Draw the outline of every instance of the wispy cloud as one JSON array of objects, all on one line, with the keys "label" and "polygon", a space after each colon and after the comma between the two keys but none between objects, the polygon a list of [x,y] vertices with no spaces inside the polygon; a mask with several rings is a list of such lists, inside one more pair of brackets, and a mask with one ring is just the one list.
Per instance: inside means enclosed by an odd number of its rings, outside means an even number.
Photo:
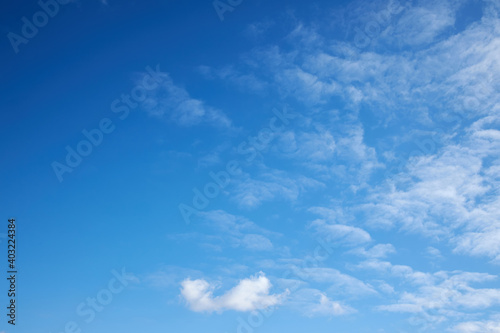
[{"label": "wispy cloud", "polygon": [[303,315],[309,317],[326,316],[324,317],[343,316],[358,312],[355,309],[338,301],[335,301],[331,299],[324,293],[316,289],[305,288],[298,291],[293,295],[291,297],[290,305]]},{"label": "wispy cloud", "polygon": [[200,99],[192,98],[185,88],[179,86],[174,83],[169,74],[163,72],[157,74],[161,83],[158,87],[147,92],[147,96],[143,104],[143,109],[153,116],[170,120],[181,126],[192,126],[202,124],[208,124],[223,128],[231,128],[232,124],[231,120],[221,111],[208,105]]},{"label": "wispy cloud", "polygon": [[253,222],[243,217],[234,215],[222,210],[216,210],[214,211],[202,212],[198,214],[205,223],[205,224],[218,231],[216,238],[218,241],[227,242],[233,247],[237,247],[241,246],[249,250],[258,251],[269,251],[274,249],[273,243],[268,237],[279,237],[280,234],[268,230],[259,226]]},{"label": "wispy cloud", "polygon": [[[383,262],[376,260],[362,262],[357,268],[375,270],[387,277],[399,278],[405,287],[403,291],[396,290],[397,299],[392,304],[380,305],[375,308],[382,311],[408,313],[425,319],[425,325],[434,325],[447,320],[455,320],[468,311],[486,309],[500,304],[500,289],[492,288],[473,288],[471,284],[485,283],[497,280],[497,276],[485,273],[454,271],[450,272],[442,271],[431,273],[426,273],[413,270],[410,266],[394,265],[388,262]],[[408,286],[417,287],[411,291]]]},{"label": "wispy cloud", "polygon": [[498,117],[489,116],[474,122],[467,130],[467,134],[460,143],[447,145],[438,154],[415,158],[408,172],[388,182],[386,188],[376,188],[371,197],[371,203],[367,203],[364,207],[370,214],[369,223],[387,226],[397,225],[406,230],[423,233],[429,236],[446,239],[453,245],[456,252],[474,255],[485,255],[497,260],[500,254],[500,245],[495,241],[500,233],[498,204],[500,197],[494,186],[498,183],[497,157],[500,152],[500,133],[497,129]]},{"label": "wispy cloud", "polygon": [[494,320],[477,321],[473,321],[463,322],[454,326],[450,331],[460,333],[495,333],[500,332],[500,322],[498,314],[496,319],[492,318]]},{"label": "wispy cloud", "polygon": [[331,293],[338,295],[350,296],[353,297],[371,295],[377,294],[376,290],[370,285],[350,275],[343,273],[336,269],[324,267],[300,268],[296,266],[291,266],[291,268],[296,274],[298,276],[302,278],[306,281],[320,283],[327,285]]},{"label": "wispy cloud", "polygon": [[329,239],[339,244],[355,246],[361,244],[362,244],[372,241],[370,234],[364,230],[360,228],[352,226],[340,224],[329,224],[323,220],[318,219],[311,223],[311,227],[315,228],[319,233],[325,235]]},{"label": "wispy cloud", "polygon": [[300,194],[309,189],[319,188],[324,187],[324,184],[312,178],[301,175],[292,175],[279,170],[274,169],[263,171],[255,178],[248,174],[243,176],[241,179],[236,180],[232,189],[233,198],[241,208],[255,208],[259,206],[264,202],[271,201],[275,199],[286,200],[290,202],[295,202],[299,198]]},{"label": "wispy cloud", "polygon": [[358,255],[364,257],[372,259],[380,258],[384,258],[388,256],[389,254],[396,253],[396,251],[393,245],[391,244],[378,244],[368,249],[362,248],[357,248],[350,251],[348,252],[350,253]]}]

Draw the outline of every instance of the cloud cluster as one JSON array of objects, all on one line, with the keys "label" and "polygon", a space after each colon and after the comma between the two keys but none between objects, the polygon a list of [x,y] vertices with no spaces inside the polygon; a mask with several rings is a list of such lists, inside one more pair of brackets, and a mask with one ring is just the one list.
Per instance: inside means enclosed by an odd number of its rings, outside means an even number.
[{"label": "cloud cluster", "polygon": [[[368,260],[357,266],[359,268],[377,271],[387,277],[399,278],[404,286],[404,290],[400,291],[396,290],[397,299],[391,304],[380,305],[375,308],[382,311],[408,313],[417,318],[425,318],[426,324],[431,325],[447,321],[451,318],[456,319],[464,316],[471,311],[483,310],[500,304],[500,288],[475,288],[471,284],[485,283],[496,281],[499,277],[486,273],[467,272],[457,271],[441,271],[430,273],[415,271],[411,267],[403,265],[395,265],[391,263],[377,260]],[[461,327],[472,327],[469,323]]]},{"label": "cloud cluster", "polygon": [[[382,291],[389,301],[372,307],[380,311],[405,313],[433,324],[447,323],[456,332],[499,332],[495,319],[478,320],[482,312],[500,304],[500,290],[492,287],[478,288],[475,284],[495,282],[495,275],[460,271],[419,272],[408,265],[396,265],[381,259],[397,252],[393,244],[373,244],[379,230],[423,234],[433,241],[432,246],[424,245],[425,253],[441,263],[446,252],[441,246],[450,246],[455,253],[488,258],[500,263],[500,106],[500,72],[499,5],[491,1],[482,2],[483,17],[461,27],[459,12],[466,1],[433,2],[420,0],[417,4],[406,4],[380,23],[380,29],[370,36],[370,43],[363,48],[350,41],[338,40],[338,35],[325,33],[320,24],[308,24],[294,19],[290,33],[279,42],[251,50],[242,56],[240,63],[216,69],[205,66],[200,69],[207,78],[223,80],[250,94],[275,93],[284,99],[290,99],[303,108],[295,123],[287,127],[269,150],[274,153],[271,159],[262,158],[255,169],[244,174],[228,190],[240,209],[256,209],[266,202],[283,201],[292,205],[294,222],[301,223],[300,209],[318,214],[322,217],[306,225],[316,238],[325,237],[340,248],[365,260],[357,265],[351,263],[348,267],[379,273],[376,281],[371,274],[364,279],[348,275],[333,267],[299,267],[305,260],[298,258],[269,258],[265,261],[270,268],[281,269],[276,263],[289,261],[292,273],[301,278],[301,288],[287,300],[307,316],[335,316],[356,312],[340,298],[378,297]],[[236,305],[232,290],[221,296],[213,297],[214,286],[203,280],[184,280],[182,294],[194,311],[221,311],[225,309],[254,309],[277,300],[280,295],[269,295],[269,289],[264,288],[257,301]],[[212,220],[236,231],[231,233],[248,250],[273,249],[268,235],[251,229],[248,219],[229,219],[220,213],[212,215]],[[359,21],[351,21],[352,25],[361,26],[382,12],[375,8],[381,4],[367,4],[373,11],[361,9],[357,1]],[[407,157],[409,148],[416,145],[422,150],[419,155]],[[382,171],[399,170],[385,178],[378,177]],[[304,198],[313,191],[323,191],[325,204],[321,195]],[[252,277],[247,284],[253,285],[258,278]],[[398,258],[404,260],[403,253],[398,251]],[[390,280],[401,280],[396,284],[390,284]]]},{"label": "cloud cluster", "polygon": [[287,294],[286,290],[282,295],[270,294],[271,284],[268,278],[262,272],[258,275],[242,280],[234,287],[220,296],[212,296],[215,286],[202,279],[193,280],[187,279],[181,283],[181,294],[189,306],[191,310],[198,312],[221,312],[227,310],[244,311],[252,311],[266,308],[280,304]]},{"label": "cloud cluster", "polygon": [[497,261],[500,259],[500,246],[498,240],[500,233],[500,195],[496,189],[500,182],[500,158],[500,132],[497,128],[500,123],[498,116],[488,116],[478,120],[467,128],[467,133],[459,143],[450,143],[435,154],[415,158],[407,173],[401,174],[387,181],[385,188],[381,187],[375,188],[364,208],[369,214],[369,223],[384,226],[397,226],[404,230],[422,233],[430,237],[449,240],[456,252],[479,256],[487,256]]}]

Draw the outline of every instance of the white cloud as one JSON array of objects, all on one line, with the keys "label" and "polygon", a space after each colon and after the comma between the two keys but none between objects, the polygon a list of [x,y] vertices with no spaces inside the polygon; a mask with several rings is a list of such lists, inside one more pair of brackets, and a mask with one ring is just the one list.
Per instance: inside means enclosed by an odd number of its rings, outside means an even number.
[{"label": "white cloud", "polygon": [[455,326],[451,329],[449,331],[457,333],[500,333],[500,321],[496,320],[491,320],[487,321],[475,321],[463,322]]},{"label": "white cloud", "polygon": [[[333,158],[335,150],[335,140],[330,132],[326,130],[313,132],[302,132],[298,134],[296,139],[299,143],[296,150],[293,155],[306,161],[325,161],[330,160]],[[293,131],[289,133],[293,135]]]},{"label": "white cloud", "polygon": [[260,79],[252,72],[247,74],[243,74],[232,66],[227,66],[219,69],[215,69],[208,66],[200,66],[199,70],[207,79],[211,79],[218,78],[228,82],[230,84],[237,87],[244,92],[252,92],[261,94],[265,93],[268,88],[268,83]]},{"label": "white cloud", "polygon": [[370,295],[377,294],[374,288],[370,285],[352,276],[343,273],[336,269],[324,267],[300,268],[296,266],[292,268],[296,275],[306,281],[328,284],[330,292],[337,294],[353,296]]},{"label": "white cloud", "polygon": [[[485,16],[462,31],[455,31],[455,18],[465,1],[420,1],[413,5],[406,3],[401,13],[391,13],[389,20],[382,19],[379,32],[371,36],[371,46],[365,49],[358,49],[352,41],[339,41],[309,25],[295,21],[285,45],[273,45],[265,49],[260,48],[244,56],[245,62],[251,64],[250,73],[259,69],[261,73],[266,73],[270,86],[284,96],[292,96],[308,106],[320,107],[339,97],[355,110],[362,105],[369,105],[375,114],[383,117],[383,122],[388,123],[394,120],[403,120],[427,125],[453,111],[475,114],[489,112],[500,99],[495,92],[499,90],[498,74],[500,65],[496,59],[500,49],[498,13],[494,2],[481,2]],[[362,22],[350,22],[348,36],[357,24],[362,30],[374,22],[373,18],[382,12],[369,7],[380,7],[380,2],[374,5],[358,3],[356,15],[363,18]],[[430,111],[437,108],[442,112],[435,113]],[[287,52],[291,43],[293,50]]]},{"label": "white cloud", "polygon": [[406,44],[412,46],[417,46],[434,42],[437,36],[446,29],[454,25],[455,21],[455,8],[450,8],[450,4],[446,2],[427,2],[426,6],[419,6],[413,7],[405,11],[394,27],[385,32],[386,37],[393,41]]},{"label": "white cloud", "polygon": [[262,272],[257,276],[253,276],[247,279],[240,280],[238,284],[223,295],[214,297],[213,293],[215,286],[202,279],[193,280],[189,279],[184,280],[181,284],[181,294],[188,304],[191,310],[198,312],[221,312],[227,310],[232,310],[245,312],[266,308],[280,304],[282,300],[288,294],[286,292],[280,295],[274,294],[268,294],[271,288],[271,284],[268,278]]},{"label": "white cloud", "polygon": [[229,242],[234,247],[242,246],[249,250],[262,251],[269,251],[274,249],[273,243],[271,241],[267,236],[280,236],[280,234],[262,228],[253,222],[243,217],[234,215],[222,210],[213,210],[215,211],[201,212],[198,214],[206,223],[208,225],[218,230],[220,236],[221,234],[225,237],[217,237]]},{"label": "white cloud", "polygon": [[378,244],[367,250],[367,249],[363,248],[357,248],[350,251],[348,252],[354,254],[368,258],[374,259],[377,258],[383,258],[390,254],[397,252],[392,244]]},{"label": "white cloud", "polygon": [[320,114],[302,118],[300,127],[283,133],[279,139],[277,152],[284,158],[304,166],[313,171],[314,175],[323,180],[333,180],[354,185],[363,184],[371,175],[376,168],[381,168],[382,164],[378,161],[375,149],[366,145],[364,141],[364,130],[362,124],[339,125],[338,112],[332,111],[325,111]]},{"label": "white cloud", "polygon": [[320,298],[319,303],[311,308],[309,313],[312,315],[335,316],[344,315],[356,312],[353,308],[341,304],[341,303],[331,300],[324,294],[320,294]]},{"label": "white cloud", "polygon": [[318,206],[309,208],[308,211],[318,215],[322,217],[324,219],[331,223],[337,222],[337,223],[341,222],[345,223],[346,222],[348,218],[347,214],[345,214],[343,207],[340,207],[340,205],[336,205],[333,207],[324,207]]},{"label": "white cloud", "polygon": [[325,220],[317,219],[311,223],[311,226],[315,228],[317,232],[324,235],[329,239],[343,245],[356,245],[366,243],[371,241],[370,234],[364,230],[360,228],[347,225],[339,224],[328,224]]},{"label": "white cloud", "polygon": [[267,238],[261,235],[255,234],[248,234],[243,237],[242,242],[245,247],[252,250],[266,250],[268,251],[273,249],[273,245],[271,241]]},{"label": "white cloud", "polygon": [[[386,276],[402,279],[403,291],[396,290],[397,299],[391,304],[380,305],[375,308],[381,311],[409,313],[425,319],[431,325],[456,317],[465,312],[475,310],[484,310],[500,304],[500,289],[488,288],[475,288],[470,285],[474,284],[495,281],[497,276],[485,273],[453,271],[452,272],[440,271],[433,273],[414,271],[410,266],[394,265],[388,262],[374,261],[369,261],[359,264],[358,268],[370,269],[381,272]],[[415,290],[411,291],[403,285],[416,286]]]},{"label": "white cloud", "polygon": [[386,226],[398,226],[404,230],[422,233],[436,239],[446,239],[453,245],[455,252],[479,256],[488,256],[496,261],[500,256],[500,246],[498,240],[500,233],[500,194],[493,189],[499,185],[498,158],[500,151],[500,131],[496,130],[500,120],[496,117],[488,116],[473,123],[467,130],[467,135],[458,143],[449,144],[433,155],[414,158],[406,174],[400,174],[388,181],[385,188],[381,187],[375,188],[364,208],[369,215],[368,223]]},{"label": "white cloud", "polygon": [[324,187],[324,184],[314,179],[299,175],[293,176],[277,170],[262,172],[256,179],[246,174],[242,179],[236,180],[233,189],[233,199],[237,202],[240,207],[247,208],[256,208],[266,201],[271,201],[277,198],[291,202],[295,202],[299,197],[301,193],[307,189]]},{"label": "white cloud", "polygon": [[297,65],[295,68],[289,69],[285,69],[278,74],[277,79],[277,83],[282,85],[295,93],[295,97],[308,105],[324,104],[341,91],[341,87],[334,79],[325,80],[321,80],[315,75],[305,71]]},{"label": "white cloud", "polygon": [[231,128],[231,121],[223,112],[207,105],[202,101],[191,97],[189,93],[182,87],[175,85],[173,81],[167,73],[160,73],[158,76],[161,82],[157,88],[147,92],[147,97],[142,105],[144,110],[150,114],[159,118],[166,118],[182,126],[191,126],[206,123],[222,128]]},{"label": "white cloud", "polygon": [[430,246],[426,249],[427,254],[432,258],[437,259],[444,259],[444,257],[442,255],[440,250],[434,247]]},{"label": "white cloud", "polygon": [[371,259],[362,262],[356,266],[357,268],[366,269],[377,271],[387,276],[387,275],[402,278],[407,282],[417,285],[424,285],[429,284],[433,282],[435,278],[432,274],[415,271],[409,266],[405,265],[394,265],[387,261],[382,261],[375,259]]},{"label": "white cloud", "polygon": [[[294,46],[294,50],[276,45],[254,51],[242,58],[252,67],[250,72],[234,67],[208,73],[232,82],[243,79],[240,86],[257,87],[265,87],[250,74],[257,72],[270,79],[264,86],[302,102],[309,113],[297,127],[288,129],[279,139],[288,162],[308,167],[322,181],[333,175],[337,176],[335,186],[343,182],[351,184],[359,180],[352,192],[361,193],[354,200],[362,198],[367,188],[370,194],[362,207],[369,224],[411,232],[418,232],[433,238],[436,247],[447,241],[457,253],[486,256],[500,261],[500,196],[494,191],[500,184],[500,133],[497,122],[491,116],[499,113],[499,74],[500,25],[495,13],[485,15],[482,20],[470,24],[467,29],[446,39],[443,33],[454,28],[458,0],[451,3],[420,1],[415,5],[406,4],[407,8],[399,15],[394,15],[369,47],[363,50],[322,35],[312,27],[299,23],[285,40]],[[369,233],[353,222],[353,218],[334,209],[316,208],[324,216],[311,224],[315,229],[344,245],[357,246],[350,252],[369,259],[356,267],[374,270],[386,277],[403,280],[402,285],[381,283],[379,289],[394,299],[377,309],[418,314],[437,323],[447,320],[464,311],[482,310],[500,304],[498,289],[472,287],[473,283],[491,281],[494,277],[487,274],[455,272],[420,272],[409,267],[378,260],[396,252],[391,244],[367,245],[372,239]],[[437,133],[441,129],[430,126],[442,124],[449,109],[470,118],[453,126],[448,123],[441,143],[434,142],[425,156],[411,158],[407,165],[409,171],[397,175],[380,186],[368,188],[373,169],[380,167],[374,147],[388,150],[378,155],[397,157],[398,152],[394,149],[413,140],[415,132],[407,131],[416,124],[425,128],[420,133]],[[280,199],[296,204],[302,192],[299,183],[291,176],[284,177],[270,176],[267,170],[256,177],[248,176],[236,185],[234,199],[242,208],[255,208],[264,202]],[[329,283],[332,289],[348,293],[364,290],[367,295],[376,293],[369,284],[330,268],[296,269],[308,278],[308,283]],[[323,123],[318,115],[323,113],[337,122],[339,114],[327,109],[339,101],[353,115],[342,133],[330,123]],[[399,133],[379,147],[370,140],[393,121],[402,126]],[[333,313],[342,305],[320,292],[316,296],[317,313]],[[372,110],[381,122],[373,128],[363,127],[359,122],[357,110]],[[265,239],[248,235],[248,244],[262,244],[255,247],[270,248]],[[484,330],[486,326],[476,321],[469,321],[461,326]],[[430,246],[426,251],[435,258],[443,257],[438,249]],[[405,52],[391,53],[395,49],[404,48]]]},{"label": "white cloud", "polygon": [[327,317],[349,315],[357,312],[355,309],[339,301],[335,301],[331,299],[323,292],[317,289],[307,288],[301,288],[290,295],[288,305],[303,315],[309,317],[314,317],[323,316]]},{"label": "white cloud", "polygon": [[213,211],[201,212],[200,211],[199,216],[209,225],[216,228],[221,232],[236,236],[241,236],[244,232],[253,231],[258,231],[264,233],[269,233],[264,229],[258,226],[258,225],[244,217],[231,214],[223,210],[211,210]]}]

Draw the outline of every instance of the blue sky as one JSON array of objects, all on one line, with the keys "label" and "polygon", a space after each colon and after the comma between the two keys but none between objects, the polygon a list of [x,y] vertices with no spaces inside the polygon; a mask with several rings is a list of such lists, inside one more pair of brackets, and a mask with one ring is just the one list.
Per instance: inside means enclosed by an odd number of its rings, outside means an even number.
[{"label": "blue sky", "polygon": [[[275,332],[427,332],[500,333],[500,101],[500,5],[498,1],[274,1],[249,0],[193,1],[40,1],[3,4],[1,27],[4,37],[0,54],[2,187],[0,202],[5,223],[10,216],[17,219],[18,307],[16,327],[9,326],[3,313],[0,332],[149,332],[264,333]],[[7,225],[0,233],[0,242],[6,247]]]}]

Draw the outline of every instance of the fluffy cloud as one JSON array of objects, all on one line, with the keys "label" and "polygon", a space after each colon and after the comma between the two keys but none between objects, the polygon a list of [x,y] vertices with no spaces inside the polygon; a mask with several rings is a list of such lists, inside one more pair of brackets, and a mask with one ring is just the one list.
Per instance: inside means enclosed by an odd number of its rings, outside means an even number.
[{"label": "fluffy cloud", "polygon": [[221,296],[214,297],[213,293],[215,286],[202,279],[193,280],[189,279],[184,280],[181,284],[181,294],[188,304],[191,310],[198,312],[219,312],[227,310],[244,311],[252,311],[267,308],[281,303],[282,299],[288,294],[286,292],[280,295],[274,294],[268,294],[271,288],[271,284],[268,278],[262,272],[257,276],[253,276],[247,279],[243,279],[234,287]]}]

